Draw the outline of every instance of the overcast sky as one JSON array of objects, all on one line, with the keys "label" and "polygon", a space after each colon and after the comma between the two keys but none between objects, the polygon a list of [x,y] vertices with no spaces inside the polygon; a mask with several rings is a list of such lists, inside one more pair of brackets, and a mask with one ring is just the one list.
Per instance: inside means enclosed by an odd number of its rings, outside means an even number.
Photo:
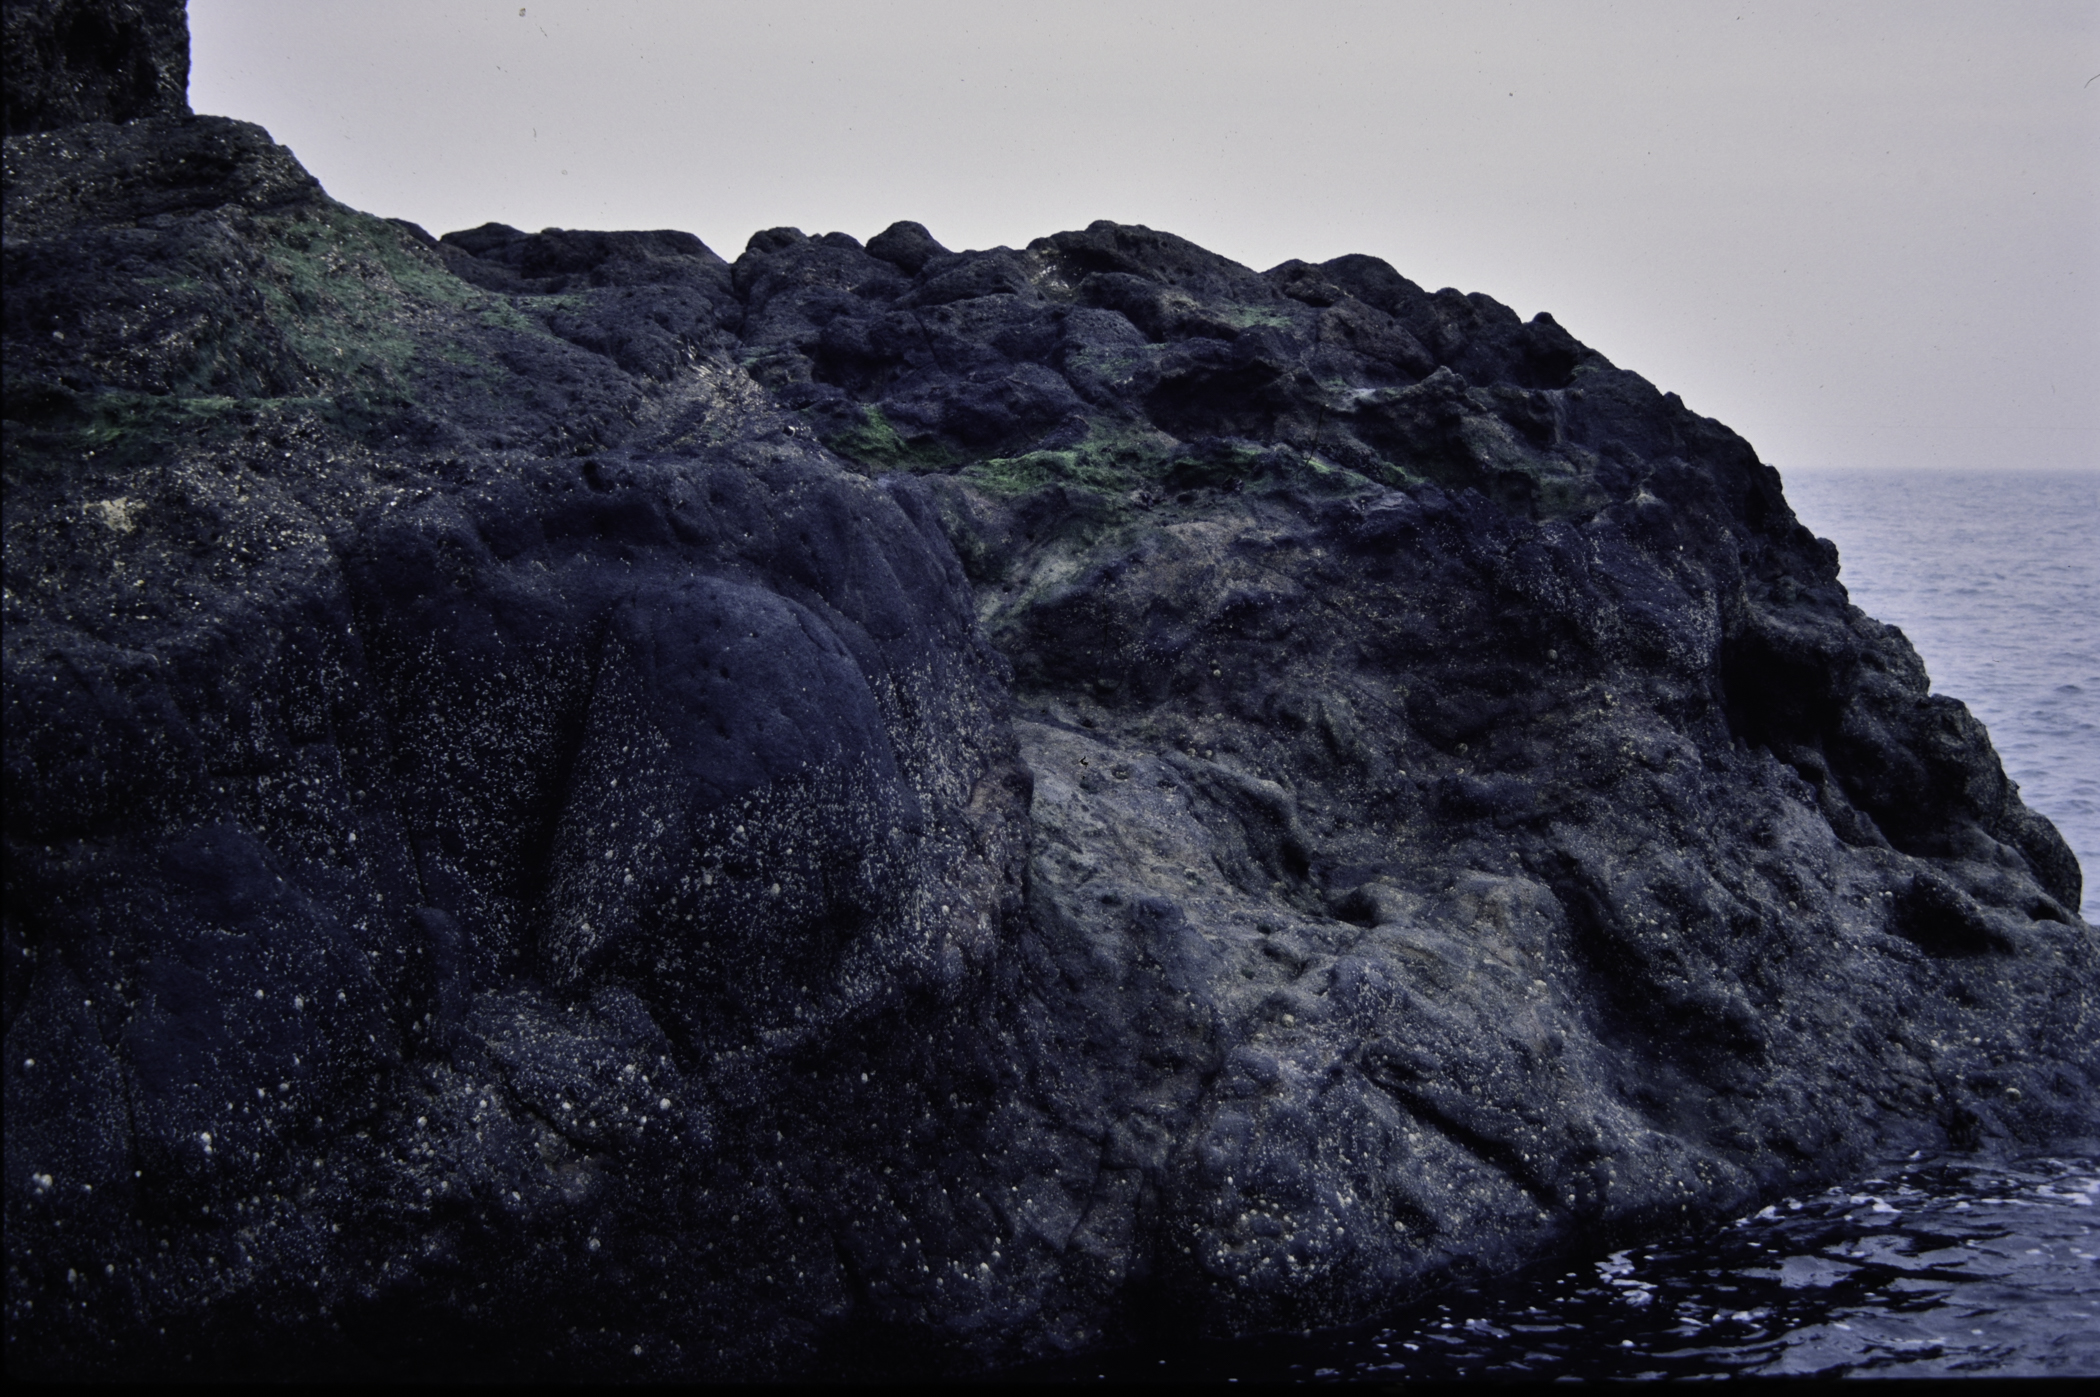
[{"label": "overcast sky", "polygon": [[1696,3],[1134,3],[662,3],[190,0],[193,107],[263,123],[344,203],[443,232],[495,220],[523,228],[685,228],[733,260],[752,231],[781,224],[866,237],[909,217],[954,249],[1012,245],[1103,217],[1170,230],[1256,268],[1363,251],[1427,286],[1486,292],[1527,315],[1547,309],[1582,340],[1740,431],[1782,471],[1842,466],[2100,467],[2100,7],[2100,3]]}]

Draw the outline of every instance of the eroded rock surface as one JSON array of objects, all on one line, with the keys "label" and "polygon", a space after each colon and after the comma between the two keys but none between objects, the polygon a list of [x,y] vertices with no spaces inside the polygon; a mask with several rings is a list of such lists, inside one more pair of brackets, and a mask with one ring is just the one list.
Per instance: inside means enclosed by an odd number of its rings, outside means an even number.
[{"label": "eroded rock surface", "polygon": [[953,253],[913,223],[871,240],[763,231],[732,265],[686,234],[477,229],[440,238],[338,206],[258,127],[173,113],[10,135],[6,150],[6,1168],[8,1368],[19,1375],[449,1373],[693,1378],[976,1368],[1153,1333],[1238,1332],[1348,1320],[1458,1275],[1731,1210],[1895,1146],[2031,1141],[2094,1128],[2095,948],[2073,859],[1899,633],[1861,615],[1747,443],[1537,318],[1411,282],[1369,257],[1253,272],[1163,233],[1102,223],[1016,249]]},{"label": "eroded rock surface", "polygon": [[124,122],[152,115],[188,115],[189,40],[184,0],[8,0],[0,14],[6,50],[5,135],[14,136],[87,122]]}]

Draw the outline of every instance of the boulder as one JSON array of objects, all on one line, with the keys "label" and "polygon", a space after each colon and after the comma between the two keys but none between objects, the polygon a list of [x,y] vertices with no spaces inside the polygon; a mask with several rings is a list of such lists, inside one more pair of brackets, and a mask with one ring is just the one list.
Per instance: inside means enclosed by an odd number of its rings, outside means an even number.
[{"label": "boulder", "polygon": [[907,222],[871,239],[765,230],[731,264],[687,234],[479,228],[443,236],[339,206],[259,127],[169,110],[16,130],[11,106],[5,193],[6,1306],[10,1372],[24,1376],[724,1378],[958,1374],[1140,1338],[1341,1324],[1458,1279],[1734,1213],[1895,1150],[2039,1143],[2095,1128],[2096,950],[2074,858],[2006,778],[1980,723],[1930,686],[1907,640],[1849,604],[1833,546],[1808,534],[1747,442],[1539,317],[1412,281],[1365,256],[1252,271],[1160,231],[1103,222],[1013,248],[953,253]]}]

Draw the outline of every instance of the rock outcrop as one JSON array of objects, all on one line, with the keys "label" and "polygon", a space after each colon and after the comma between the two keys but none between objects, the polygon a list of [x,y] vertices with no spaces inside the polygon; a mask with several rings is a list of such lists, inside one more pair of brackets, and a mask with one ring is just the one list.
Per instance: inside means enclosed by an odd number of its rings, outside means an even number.
[{"label": "rock outcrop", "polygon": [[157,115],[188,115],[189,38],[183,0],[8,0],[0,14],[6,51],[5,135],[16,136],[88,122],[121,122]]},{"label": "rock outcrop", "polygon": [[763,231],[732,265],[686,234],[477,229],[440,238],[337,205],[258,127],[163,107],[14,125],[5,167],[6,1316],[15,1376],[418,1374],[704,1377],[973,1369],[1150,1334],[1339,1323],[1458,1276],[1735,1210],[1888,1149],[2041,1140],[2095,1127],[2096,949],[2073,859],[1899,633],[1861,614],[1746,442],[1571,338],[1479,295],[1426,291],[1369,257],[1253,272],[1161,232],[1102,223],[1015,249],[953,253],[912,223],[870,240]]}]

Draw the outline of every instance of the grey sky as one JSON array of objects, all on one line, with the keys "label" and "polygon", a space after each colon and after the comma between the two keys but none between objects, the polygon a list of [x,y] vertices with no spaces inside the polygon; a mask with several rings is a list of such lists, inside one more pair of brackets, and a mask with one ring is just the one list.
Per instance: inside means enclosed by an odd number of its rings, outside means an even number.
[{"label": "grey sky", "polygon": [[564,3],[289,3],[285,0],[191,0],[193,106],[263,123],[345,203],[446,231],[493,219],[527,228],[686,228],[733,260],[753,230],[784,224],[869,237],[896,218],[918,219],[951,248],[1009,245],[1104,217],[1171,230],[1252,266],[1371,252],[1422,284],[1487,292],[1527,315],[1548,309],[1577,336],[1742,432],[1781,470],[1839,466],[2100,467],[2100,81],[2100,3],[1269,3]]}]

